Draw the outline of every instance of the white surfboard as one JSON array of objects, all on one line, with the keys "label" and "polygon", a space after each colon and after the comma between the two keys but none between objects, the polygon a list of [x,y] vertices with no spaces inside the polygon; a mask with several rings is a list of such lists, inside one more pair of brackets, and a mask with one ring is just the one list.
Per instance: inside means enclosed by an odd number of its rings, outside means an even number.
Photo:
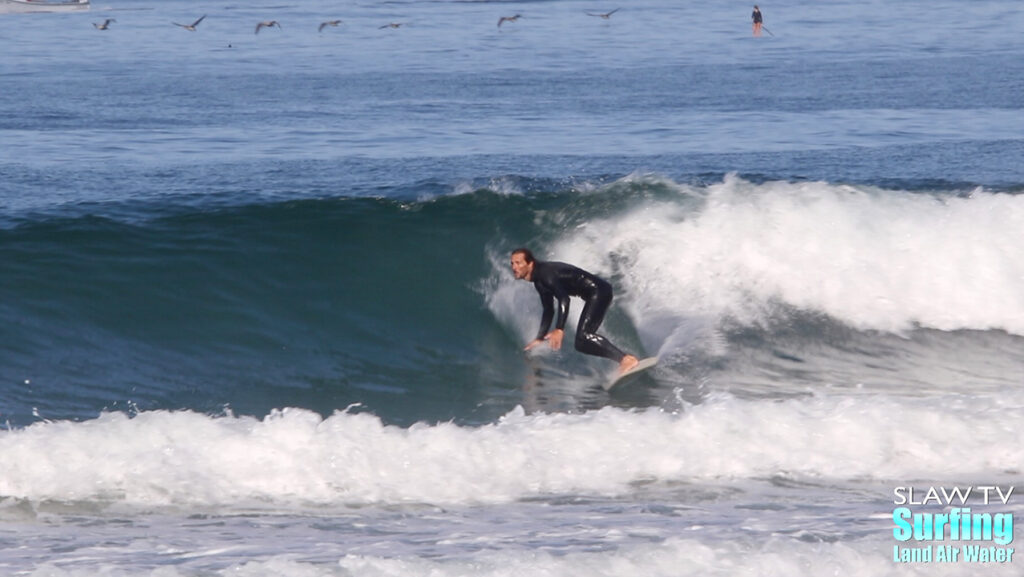
[{"label": "white surfboard", "polygon": [[659,357],[651,357],[640,360],[638,364],[627,372],[620,374],[616,373],[614,377],[603,386],[605,390],[610,390],[614,387],[621,384],[642,372],[656,365]]}]

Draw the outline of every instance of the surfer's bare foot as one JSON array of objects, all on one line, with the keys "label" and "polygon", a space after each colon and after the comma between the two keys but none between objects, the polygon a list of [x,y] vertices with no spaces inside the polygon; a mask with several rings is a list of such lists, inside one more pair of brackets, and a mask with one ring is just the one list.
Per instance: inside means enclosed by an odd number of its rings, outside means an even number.
[{"label": "surfer's bare foot", "polygon": [[626,355],[620,363],[619,370],[619,374],[624,374],[634,368],[639,364],[639,360],[637,357],[630,355]]}]

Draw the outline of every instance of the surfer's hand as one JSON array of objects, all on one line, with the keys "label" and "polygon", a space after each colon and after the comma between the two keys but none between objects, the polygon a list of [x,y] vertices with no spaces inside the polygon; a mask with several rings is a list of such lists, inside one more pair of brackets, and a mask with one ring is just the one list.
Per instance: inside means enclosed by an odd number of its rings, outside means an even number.
[{"label": "surfer's hand", "polygon": [[545,340],[549,342],[552,350],[558,350],[561,348],[562,342],[564,335],[564,331],[560,329],[555,329],[557,330],[552,331],[545,336]]},{"label": "surfer's hand", "polygon": [[530,342],[524,347],[523,351],[528,351],[545,342],[541,339],[534,339],[534,340]]}]

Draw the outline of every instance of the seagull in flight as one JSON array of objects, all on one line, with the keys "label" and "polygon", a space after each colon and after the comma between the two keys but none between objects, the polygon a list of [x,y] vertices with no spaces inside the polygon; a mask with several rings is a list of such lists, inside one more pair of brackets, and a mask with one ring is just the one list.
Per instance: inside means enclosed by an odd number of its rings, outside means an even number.
[{"label": "seagull in flight", "polygon": [[378,29],[382,29],[389,28],[396,29],[402,26],[402,23],[395,23],[393,22],[379,27]]},{"label": "seagull in flight", "polygon": [[341,20],[332,20],[323,22],[319,25],[318,32],[322,32],[323,29],[328,26],[336,27],[344,21]]},{"label": "seagull in flight", "polygon": [[94,27],[100,30],[107,30],[111,22],[116,22],[116,20],[112,18],[108,18],[102,23],[93,23]]},{"label": "seagull in flight", "polygon": [[505,17],[501,17],[498,21],[497,25],[499,29],[504,22],[516,22],[521,16],[520,14],[516,14],[513,16]]},{"label": "seagull in flight", "polygon": [[584,12],[588,15],[598,17],[605,19],[609,19],[613,14],[622,8],[617,8],[607,13],[598,13]]},{"label": "seagull in flight", "polygon": [[261,29],[265,27],[272,27],[277,26],[280,30],[281,26],[275,19],[271,21],[266,21],[258,23],[255,29],[255,34],[258,34]]},{"label": "seagull in flight", "polygon": [[182,24],[174,22],[171,23],[175,25],[183,28],[189,31],[196,31],[196,27],[205,19],[206,15],[204,15],[198,19],[191,24]]}]

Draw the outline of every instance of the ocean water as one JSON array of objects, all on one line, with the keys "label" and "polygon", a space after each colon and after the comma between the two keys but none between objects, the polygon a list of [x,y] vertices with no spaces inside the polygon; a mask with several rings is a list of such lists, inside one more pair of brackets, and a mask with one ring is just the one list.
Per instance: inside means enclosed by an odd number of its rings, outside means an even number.
[{"label": "ocean water", "polygon": [[[928,489],[975,488],[968,503],[975,513],[1024,515],[1024,161],[1024,13],[1015,0],[779,2],[761,5],[769,33],[752,38],[746,3],[651,0],[602,5],[591,0],[214,2],[100,0],[86,13],[2,15],[0,72],[0,574],[38,577],[331,576],[787,576],[1021,575],[1024,561],[901,562],[893,546],[994,545],[992,538],[897,541],[893,516],[904,487],[917,489],[914,512],[950,512],[957,503],[922,500]],[[599,273],[614,284],[617,296],[603,329],[623,349],[661,357],[658,366],[622,390],[603,391],[611,363],[567,351],[522,353],[541,316],[535,291],[507,271],[508,252],[521,245]],[[983,500],[983,487],[1016,488],[1006,499]],[[173,26],[207,15],[194,33]],[[587,15],[622,7],[607,20]],[[105,32],[91,24],[116,19]]]}]

